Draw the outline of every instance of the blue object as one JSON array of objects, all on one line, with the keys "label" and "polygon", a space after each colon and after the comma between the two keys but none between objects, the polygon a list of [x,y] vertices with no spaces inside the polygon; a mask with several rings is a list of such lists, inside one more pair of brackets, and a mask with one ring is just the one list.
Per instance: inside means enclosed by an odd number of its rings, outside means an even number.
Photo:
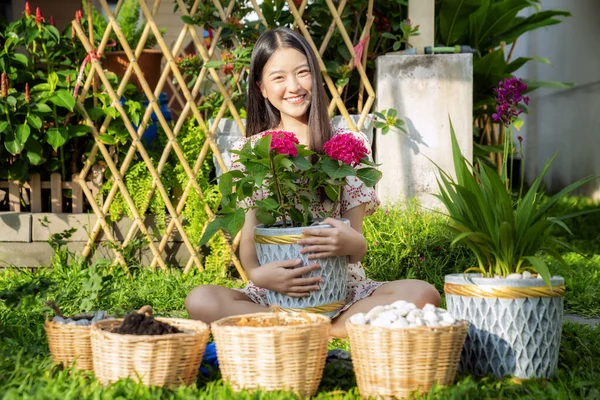
[{"label": "blue object", "polygon": [[217,356],[216,347],[214,342],[209,342],[206,346],[199,371],[204,377],[209,377],[211,372],[219,369],[219,365]]},{"label": "blue object", "polygon": [[[148,146],[153,142],[156,137],[159,121],[158,123],[158,118],[154,112],[152,112],[151,117],[151,123],[149,123],[144,132],[141,139],[144,146]],[[168,106],[168,101],[166,92],[161,92],[158,99],[159,108],[165,119],[168,122],[172,121],[172,115]],[[148,106],[148,101],[146,100],[141,103],[145,106]]]}]

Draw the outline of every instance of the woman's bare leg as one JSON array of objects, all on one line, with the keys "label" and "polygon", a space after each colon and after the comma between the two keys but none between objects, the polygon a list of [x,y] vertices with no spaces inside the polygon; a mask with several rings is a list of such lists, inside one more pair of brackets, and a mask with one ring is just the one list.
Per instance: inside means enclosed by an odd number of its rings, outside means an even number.
[{"label": "woman's bare leg", "polygon": [[343,338],[347,337],[345,325],[346,320],[351,316],[360,312],[366,313],[374,307],[378,305],[387,305],[399,300],[403,300],[414,303],[417,307],[421,308],[428,303],[439,306],[440,302],[440,295],[434,286],[424,281],[416,280],[399,280],[389,282],[379,287],[368,297],[358,301],[332,321],[332,325],[331,336]]},{"label": "woman's bare leg", "polygon": [[188,294],[185,304],[188,312],[192,319],[200,320],[206,323],[210,323],[222,318],[229,316],[269,311],[267,308],[253,302],[249,297],[239,291],[228,288],[215,285],[203,285],[195,288]]}]

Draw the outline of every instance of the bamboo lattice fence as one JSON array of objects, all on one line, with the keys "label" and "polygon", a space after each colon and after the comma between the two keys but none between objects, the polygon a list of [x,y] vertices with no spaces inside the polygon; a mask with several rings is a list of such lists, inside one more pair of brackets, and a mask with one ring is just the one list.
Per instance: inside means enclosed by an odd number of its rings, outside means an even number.
[{"label": "bamboo lattice fence", "polygon": [[[98,218],[82,256],[89,256],[94,248],[93,244],[102,230],[108,239],[116,243],[110,229],[107,213],[118,192],[122,195],[135,221],[124,240],[114,247],[117,262],[127,269],[122,250],[139,234],[146,238],[153,255],[151,266],[166,269],[164,252],[168,239],[177,229],[189,254],[189,261],[185,268],[186,272],[193,268],[203,269],[200,250],[190,239],[180,217],[192,189],[202,198],[204,189],[197,184],[197,173],[211,151],[222,170],[227,170],[215,141],[217,126],[228,109],[241,132],[244,132],[244,125],[231,97],[235,84],[247,70],[234,75],[234,85],[228,85],[215,68],[205,67],[209,61],[218,61],[216,55],[223,27],[216,29],[210,48],[205,46],[199,26],[182,23],[182,29],[171,47],[167,46],[154,19],[162,0],[138,0],[145,21],[144,30],[138,43],[128,43],[115,19],[124,1],[118,2],[113,12],[105,0],[99,0],[102,8],[108,17],[108,26],[97,48],[94,47],[93,29],[86,33],[76,19],[72,23],[78,38],[86,49],[91,66],[75,103],[94,135],[95,143],[80,173],[73,179],[80,187]],[[325,1],[332,15],[328,33],[318,48],[313,40],[302,17],[308,2],[304,0],[297,6],[295,1],[287,0],[287,4],[294,17],[293,27],[306,38],[317,55],[321,71],[331,99],[329,110],[332,115],[337,108],[350,128],[356,130],[361,128],[375,99],[375,93],[365,71],[368,51],[364,51],[360,60],[356,60],[355,48],[340,18],[347,0],[341,0],[336,8],[332,0]],[[148,200],[157,194],[164,200],[170,219],[160,243],[155,244],[123,180],[134,157],[141,157],[153,178],[151,190],[147,194]],[[361,116],[355,126],[340,96],[344,87],[337,87],[327,71],[322,55],[336,28],[342,36],[351,56],[348,67],[357,69],[360,77],[358,107]],[[112,119],[108,115],[99,127],[95,126],[82,102],[90,90],[97,90],[100,81],[112,101],[111,106],[117,109],[131,138],[131,146],[118,166],[111,155],[108,146],[98,138],[107,131]],[[103,70],[101,55],[109,42],[111,32],[115,33],[130,63],[117,88],[112,86]],[[194,118],[198,124],[208,127],[207,138],[193,166],[186,160],[176,138],[188,118]],[[164,56],[162,73],[156,87],[149,86],[137,61],[151,32]],[[119,100],[132,76],[136,76],[148,101],[148,106],[137,128],[132,124]],[[174,204],[170,198],[160,177],[170,153],[174,152],[189,178],[183,192]],[[183,43],[189,36],[204,63],[192,88],[189,88],[175,61],[176,57],[184,54]],[[168,139],[157,165],[151,160],[140,138],[150,122],[152,113],[156,115],[159,123]],[[214,121],[209,127],[197,107],[203,99],[199,88],[209,77],[225,99]],[[112,176],[114,184],[100,202],[85,182],[85,178],[100,154]],[[157,99],[168,83],[182,110],[173,124],[169,124],[161,112]],[[212,0],[223,23],[235,12],[236,0],[230,0],[225,9],[219,0]],[[361,43],[368,49],[369,32],[373,21],[373,0],[370,0],[366,22],[360,37]],[[242,278],[247,279],[235,252],[239,242],[239,236],[227,241],[234,265]],[[195,15],[202,0],[195,0],[189,9],[182,0],[176,0],[181,16]],[[263,25],[268,26],[256,1],[250,0]],[[205,210],[210,219],[215,213],[206,205]],[[234,37],[234,45],[240,44]]]}]

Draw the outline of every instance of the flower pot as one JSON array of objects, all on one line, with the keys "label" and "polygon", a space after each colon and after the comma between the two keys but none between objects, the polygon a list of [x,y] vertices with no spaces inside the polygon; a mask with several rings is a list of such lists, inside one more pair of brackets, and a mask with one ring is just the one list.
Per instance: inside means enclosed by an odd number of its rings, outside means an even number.
[{"label": "flower pot", "polygon": [[[267,290],[267,297],[269,304],[276,304],[281,308],[293,311],[303,311],[319,313],[332,317],[345,305],[347,286],[348,256],[342,257],[331,257],[318,260],[321,268],[304,275],[303,277],[321,276],[324,280],[320,285],[320,290],[310,292],[309,296],[298,298],[283,295],[273,291]],[[317,260],[308,260],[308,254],[300,254],[301,245],[296,244],[296,241],[302,237],[302,231],[309,227],[295,227],[291,228],[271,227],[267,228],[259,224],[254,231],[257,255],[260,266],[275,261],[300,258],[303,266],[315,263]],[[311,226],[311,228],[326,229],[332,226],[324,224]],[[342,219],[346,223],[350,222],[346,219]]]},{"label": "flower pot", "polygon": [[[154,90],[160,78],[161,72],[161,63],[163,55],[162,50],[146,49],[142,51],[137,62],[151,90]],[[104,68],[116,74],[121,79],[122,79],[129,65],[129,60],[124,51],[105,52],[104,56],[105,60],[103,64]],[[132,73],[130,80],[130,82],[135,84],[141,91],[143,89],[136,74]]]},{"label": "flower pot", "polygon": [[460,368],[479,376],[491,373],[497,378],[509,375],[519,378],[551,378],[556,370],[562,327],[563,309],[565,285],[563,277],[553,277],[551,281],[552,287],[548,287],[542,279],[526,279],[482,278],[480,274],[452,274],[445,277],[445,289],[447,308],[456,319],[463,319],[470,323],[464,348],[461,356]]}]

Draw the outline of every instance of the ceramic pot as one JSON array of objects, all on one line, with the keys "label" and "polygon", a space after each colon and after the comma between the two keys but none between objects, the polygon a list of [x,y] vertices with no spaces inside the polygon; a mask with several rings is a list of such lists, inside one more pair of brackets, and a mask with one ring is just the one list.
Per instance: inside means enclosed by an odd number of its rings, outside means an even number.
[{"label": "ceramic pot", "polygon": [[[303,311],[320,313],[332,317],[344,306],[347,291],[348,257],[331,257],[317,260],[321,267],[302,276],[305,277],[321,276],[325,280],[320,285],[320,290],[310,292],[309,296],[300,298],[292,297],[268,290],[267,297],[270,305],[276,304],[282,308],[295,311]],[[300,254],[301,245],[294,243],[302,237],[302,231],[308,227],[283,228],[279,227],[266,227],[259,225],[254,230],[257,255],[260,266],[261,265],[280,260],[301,259],[302,263],[299,267],[313,264],[316,260],[307,260],[308,254]],[[320,225],[312,225],[311,228],[324,229],[331,228],[331,225],[324,224]],[[340,219],[346,223],[350,222],[346,219]]]},{"label": "ceramic pot", "polygon": [[455,318],[465,320],[470,323],[464,348],[461,357],[460,369],[469,371],[478,377],[492,373],[494,377],[512,376],[523,379],[534,378],[549,378],[554,375],[557,366],[562,327],[565,285],[563,277],[551,277],[551,288],[541,279],[522,279],[484,278],[479,274],[453,274],[445,276],[445,289],[447,308]]}]

